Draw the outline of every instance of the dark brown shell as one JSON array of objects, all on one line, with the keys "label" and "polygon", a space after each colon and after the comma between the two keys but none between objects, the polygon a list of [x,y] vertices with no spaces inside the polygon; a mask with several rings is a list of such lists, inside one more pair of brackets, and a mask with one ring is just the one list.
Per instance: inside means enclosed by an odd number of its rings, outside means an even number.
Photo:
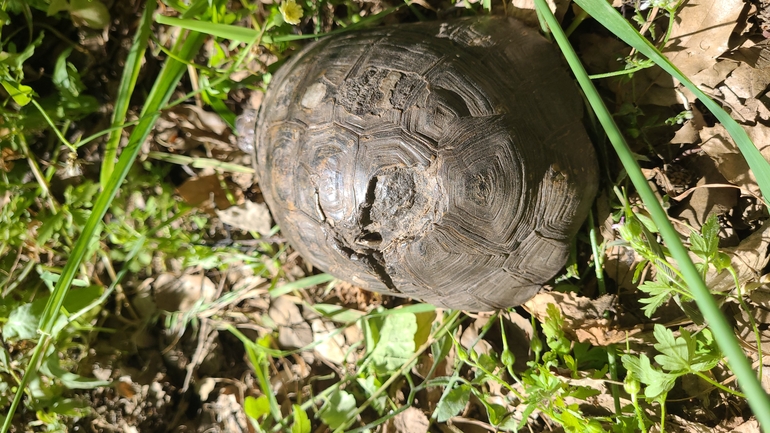
[{"label": "dark brown shell", "polygon": [[420,299],[440,306],[479,311],[518,305],[531,297],[566,264],[569,242],[586,216],[597,188],[597,166],[594,151],[581,123],[582,102],[555,49],[535,31],[512,19],[485,17],[438,23],[410,24],[327,37],[306,47],[274,75],[256,123],[257,161],[262,191],[285,237],[310,262],[337,277],[373,291]]}]

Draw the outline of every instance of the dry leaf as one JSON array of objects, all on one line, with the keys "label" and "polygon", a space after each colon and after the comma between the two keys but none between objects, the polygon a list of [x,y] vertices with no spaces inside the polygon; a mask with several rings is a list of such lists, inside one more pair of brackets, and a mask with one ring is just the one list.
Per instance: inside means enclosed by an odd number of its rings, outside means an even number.
[{"label": "dry leaf", "polygon": [[268,311],[269,317],[273,320],[278,327],[278,343],[280,347],[287,349],[296,349],[304,347],[312,343],[313,339],[313,335],[310,326],[304,319],[297,305],[292,301],[290,296],[281,296],[273,300]]},{"label": "dry leaf", "polygon": [[745,3],[741,0],[693,0],[685,3],[677,13],[677,19],[670,38],[664,52],[673,63],[687,76],[691,76],[713,65],[716,58],[729,49],[728,42]]},{"label": "dry leaf", "polygon": [[[671,215],[682,220],[695,229],[699,230],[710,214],[723,215],[727,213],[737,205],[740,191],[736,188],[724,187],[705,187],[709,185],[727,185],[727,181],[722,175],[713,160],[707,156],[698,154],[690,165],[698,170],[700,177],[689,196],[679,205],[672,209]],[[690,236],[690,229],[676,225],[677,229],[684,229],[682,235]]]},{"label": "dry leaf", "polygon": [[183,275],[178,277],[170,273],[165,273],[158,276],[153,283],[153,297],[155,304],[159,309],[171,312],[179,311],[184,312],[190,311],[198,301],[209,302],[214,298],[216,291],[216,286],[209,278],[204,275]]},{"label": "dry leaf", "polygon": [[489,342],[483,339],[479,339],[479,332],[489,320],[489,316],[482,313],[471,323],[464,330],[459,341],[462,347],[467,350],[473,350],[478,354],[488,354],[493,351],[493,349]]},{"label": "dry leaf", "polygon": [[[731,183],[740,187],[743,194],[757,197],[761,194],[755,178],[750,171],[747,163],[725,129],[721,124],[717,124],[713,127],[702,129],[700,134],[702,143],[701,147],[715,162],[722,175]],[[758,124],[750,128],[747,128],[747,132],[766,160],[770,160],[770,128],[763,125]]]},{"label": "dry leaf", "polygon": [[547,316],[546,310],[549,304],[553,304],[559,308],[564,319],[563,331],[572,339],[581,342],[587,342],[596,346],[604,346],[626,340],[627,336],[637,333],[641,329],[622,330],[614,326],[608,319],[604,318],[605,311],[614,310],[615,296],[611,295],[604,295],[597,299],[592,299],[578,295],[574,293],[547,292],[539,294],[522,306],[542,322]]},{"label": "dry leaf", "polygon": [[246,201],[238,206],[232,206],[224,210],[216,210],[215,212],[222,222],[238,229],[246,231],[254,231],[264,236],[270,235],[272,225],[272,219],[270,215],[268,207],[263,203],[257,203],[250,201]]},{"label": "dry leaf", "polygon": [[414,407],[409,407],[409,408],[395,416],[390,422],[389,420],[387,431],[395,433],[428,433],[430,423],[428,419],[422,411]]},{"label": "dry leaf", "polygon": [[675,136],[670,141],[671,144],[693,144],[699,142],[700,138],[699,132],[706,126],[706,123],[702,113],[695,106],[691,106],[691,110],[693,117],[684,123],[684,124],[680,129],[676,131]]},{"label": "dry leaf", "polygon": [[743,63],[731,72],[730,76],[726,78],[725,83],[738,97],[744,99],[755,98],[763,94],[770,83],[770,70],[763,68],[755,68]]},{"label": "dry leaf", "polygon": [[759,424],[757,420],[752,418],[748,421],[737,427],[732,430],[732,433],[760,433],[761,431]]},{"label": "dry leaf", "polygon": [[[231,207],[227,192],[223,189],[218,176],[214,175],[210,175],[200,177],[190,178],[177,188],[176,191],[188,204],[206,209],[211,207],[209,205],[203,206],[205,202],[214,203],[217,209],[226,209]],[[237,203],[243,202],[243,192],[228,182],[228,188]]]},{"label": "dry leaf", "polygon": [[347,348],[345,338],[343,334],[336,332],[336,328],[333,323],[324,321],[320,318],[312,321],[311,325],[313,333],[313,342],[321,342],[314,347],[316,353],[328,361],[338,365],[344,365],[347,360],[346,356]]},{"label": "dry leaf", "polygon": [[[762,228],[741,241],[738,247],[719,249],[730,257],[731,263],[738,275],[739,282],[742,286],[748,283],[759,281],[762,270],[769,263],[768,249],[770,246],[770,224],[765,223]],[[710,289],[721,291],[731,290],[735,288],[735,284],[732,276],[728,272],[724,272],[719,275],[714,275],[713,269],[710,269],[706,277],[706,283]]]},{"label": "dry leaf", "polygon": [[692,82],[699,86],[705,86],[711,89],[715,89],[718,85],[722,84],[730,73],[741,64],[737,62],[728,60],[722,60],[714,63],[710,66],[695,74],[688,76]]}]

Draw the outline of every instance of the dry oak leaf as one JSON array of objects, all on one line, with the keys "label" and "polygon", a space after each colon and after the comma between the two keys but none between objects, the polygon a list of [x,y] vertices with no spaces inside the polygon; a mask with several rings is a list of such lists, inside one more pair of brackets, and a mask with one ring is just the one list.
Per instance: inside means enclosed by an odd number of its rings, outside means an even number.
[{"label": "dry oak leaf", "polygon": [[399,433],[427,433],[430,425],[429,421],[425,414],[419,409],[415,407],[411,407],[395,416],[388,424],[389,429],[387,429],[388,432]]},{"label": "dry oak leaf", "polygon": [[152,284],[154,301],[157,308],[165,311],[174,312],[189,312],[198,301],[209,302],[214,298],[216,291],[216,285],[207,277],[203,275],[183,275],[178,277],[171,273],[165,273],[158,276]]},{"label": "dry oak leaf", "polygon": [[[703,128],[700,133],[702,143],[701,147],[704,152],[715,161],[722,175],[731,183],[740,187],[743,195],[760,196],[760,191],[756,179],[749,169],[748,165],[742,155],[722,124],[717,124],[713,127]],[[765,159],[770,161],[770,128],[760,124],[745,129]]]},{"label": "dry oak leaf", "polygon": [[215,210],[216,214],[222,222],[238,229],[246,231],[254,231],[264,236],[270,235],[272,225],[272,220],[267,206],[263,203],[257,203],[250,201],[245,201],[242,205],[236,206],[232,206],[224,210]]},{"label": "dry oak leaf", "polygon": [[604,312],[612,309],[615,302],[615,295],[604,295],[595,300],[573,293],[547,292],[540,293],[523,305],[526,310],[542,322],[547,316],[546,310],[549,304],[554,304],[561,312],[564,319],[563,331],[572,339],[581,342],[587,342],[596,346],[604,346],[623,341],[629,336],[639,332],[642,328],[636,328],[628,330],[615,328],[609,319],[604,318]]},{"label": "dry oak leaf", "polygon": [[676,23],[664,52],[671,61],[688,77],[712,66],[716,58],[729,49],[728,41],[735,27],[744,5],[743,0],[693,0],[685,3],[676,14]]}]

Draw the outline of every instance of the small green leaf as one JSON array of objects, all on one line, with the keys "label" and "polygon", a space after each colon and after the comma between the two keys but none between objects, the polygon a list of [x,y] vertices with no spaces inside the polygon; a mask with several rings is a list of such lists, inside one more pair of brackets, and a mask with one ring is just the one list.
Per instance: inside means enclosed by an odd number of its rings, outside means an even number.
[{"label": "small green leaf", "polygon": [[624,367],[642,383],[646,385],[645,392],[645,398],[652,400],[665,394],[672,389],[678,376],[677,375],[665,373],[652,367],[650,360],[645,354],[641,354],[638,358],[628,355],[623,355],[621,359]]},{"label": "small green leaf", "polygon": [[713,259],[712,262],[716,269],[717,273],[721,273],[725,269],[731,266],[731,261],[730,256],[722,252],[718,252]]},{"label": "small green leaf", "polygon": [[508,413],[505,407],[499,404],[493,403],[489,403],[482,399],[482,402],[486,408],[488,417],[490,424],[496,426],[500,424],[505,420]]},{"label": "small green leaf", "polygon": [[105,5],[98,0],[71,0],[70,7],[70,13],[73,23],[78,26],[86,26],[95,29],[101,29],[110,24],[110,17],[109,12]]},{"label": "small green leaf", "polygon": [[380,337],[371,355],[372,363],[377,374],[382,375],[388,374],[395,371],[403,366],[415,351],[415,344],[414,340],[417,329],[417,325],[416,316],[410,312],[405,314],[392,314],[385,317],[380,332]]},{"label": "small green leaf", "polygon": [[55,63],[52,79],[53,83],[66,99],[70,100],[74,100],[79,96],[81,91],[85,88],[76,69],[71,63],[66,61],[72,51],[72,47],[67,47],[58,57]]},{"label": "small green leaf", "polygon": [[33,91],[31,87],[18,83],[6,80],[2,80],[0,83],[8,93],[14,101],[18,105],[23,107],[31,102],[31,98]]},{"label": "small green leaf", "polygon": [[689,371],[691,354],[694,354],[694,340],[686,340],[682,337],[675,338],[673,332],[660,324],[655,324],[654,329],[654,336],[658,342],[654,346],[661,354],[655,356],[655,361],[664,369],[673,372],[684,372]]},{"label": "small green leaf", "polygon": [[55,233],[61,230],[66,218],[65,212],[61,211],[59,213],[51,215],[41,215],[40,221],[42,225],[38,228],[37,235],[34,241],[40,247],[45,246],[45,243],[52,238]]},{"label": "small green leaf", "polygon": [[24,304],[13,309],[2,328],[3,337],[8,340],[21,340],[34,339],[38,337],[37,330],[38,325],[47,301],[47,298],[37,300],[31,303]]},{"label": "small green leaf", "polygon": [[[382,385],[375,375],[370,375],[365,378],[357,378],[356,380],[359,385],[364,391],[367,398],[371,397]],[[382,414],[386,408],[387,397],[386,393],[381,393],[377,398],[372,401],[372,406],[378,413]]]},{"label": "small green leaf", "polygon": [[68,10],[69,6],[66,0],[51,0],[46,12],[47,16],[51,16],[59,12]]},{"label": "small green leaf", "polygon": [[311,424],[307,414],[300,406],[295,404],[296,405],[292,405],[294,417],[294,421],[291,428],[291,433],[311,433]]},{"label": "small green leaf", "polygon": [[247,396],[244,401],[244,410],[247,415],[255,420],[259,420],[261,417],[270,413],[270,405],[267,397],[263,395],[256,398],[252,396]]},{"label": "small green leaf", "polygon": [[356,402],[354,397],[345,391],[338,389],[331,395],[320,411],[320,416],[323,422],[329,426],[329,428],[333,430],[346,425],[353,420],[353,415],[356,409]]},{"label": "small green leaf", "polygon": [[671,287],[667,282],[657,281],[646,281],[637,288],[642,291],[648,294],[649,297],[640,299],[640,302],[647,305],[642,309],[647,317],[651,317],[659,307],[671,299],[673,292]]},{"label": "small green leaf", "polygon": [[460,413],[460,412],[467,404],[469,400],[471,391],[470,385],[466,384],[461,384],[445,394],[439,402],[436,409],[436,418],[438,422],[444,422]]}]

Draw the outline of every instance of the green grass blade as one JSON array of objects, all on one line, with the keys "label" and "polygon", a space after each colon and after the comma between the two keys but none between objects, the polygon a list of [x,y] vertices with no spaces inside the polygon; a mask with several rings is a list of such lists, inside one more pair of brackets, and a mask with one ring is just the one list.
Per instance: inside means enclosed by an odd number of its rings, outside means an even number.
[{"label": "green grass blade", "polygon": [[270,297],[275,298],[284,295],[293,291],[328,282],[335,278],[329,274],[319,274],[300,279],[274,288],[269,291]]},{"label": "green grass blade", "polygon": [[[254,29],[224,24],[208,22],[195,19],[189,19],[177,18],[160,15],[154,19],[160,24],[178,27],[207,34],[213,36],[239,42],[250,42],[259,38],[260,32]],[[276,40],[266,35],[262,35],[262,41],[266,43],[272,43]]]},{"label": "green grass blade", "polygon": [[[142,119],[129,137],[129,143],[122,153],[112,175],[105,184],[94,205],[91,213],[74,247],[42,315],[39,327],[40,337],[10,407],[0,433],[6,433],[10,429],[11,421],[29,381],[35,372],[46,349],[54,339],[52,332],[64,300],[83,260],[93,252],[93,245],[97,240],[102,227],[102,220],[123,181],[134,162],[142,144],[146,139],[160,114],[160,110],[168,101],[186,69],[186,65],[169,58],[163,67],[148,97],[142,113]],[[185,38],[180,36],[175,47],[175,51],[182,59],[192,59],[203,43],[206,36],[198,33],[191,33]]]},{"label": "green grass blade", "polygon": [[755,176],[765,201],[770,197],[770,166],[753,143],[744,129],[720,106],[694,84],[649,41],[638,33],[634,27],[606,2],[593,0],[576,0],[577,4],[610,31],[629,45],[635,48],[684,85],[712,112],[723,125],[737,145]]},{"label": "green grass blade", "polygon": [[[195,31],[230,40],[244,42],[251,42],[257,39],[260,35],[259,31],[252,29],[244,28],[231,25],[207,22],[193,19],[185,19],[170,17],[160,15],[156,17],[156,22],[162,24],[175,26],[186,29]],[[345,27],[327,33],[317,34],[294,34],[274,35],[262,34],[261,41],[266,44],[318,38],[321,37],[350,31],[356,28],[365,26],[378,20],[404,6],[403,4],[398,6],[391,7],[377,14],[362,19],[358,22]]]},{"label": "green grass blade", "polygon": [[119,87],[111,122],[112,130],[106,145],[100,173],[100,182],[103,186],[111,176],[114,169],[118,147],[123,129],[120,125],[124,122],[133,90],[137,81],[143,58],[151,35],[153,16],[158,1],[152,0],[146,0],[145,9],[141,18],[140,25],[126,59],[125,66]]},{"label": "green grass blade", "polygon": [[174,164],[183,165],[188,165],[194,168],[213,168],[221,171],[239,173],[253,174],[255,169],[234,163],[226,162],[208,158],[194,157],[153,151],[148,153],[149,158]]},{"label": "green grass blade", "polygon": [[[548,8],[544,0],[536,0],[536,4],[545,18],[582,88],[615,149],[622,163],[659,230],[672,256],[676,261],[686,282],[694,294],[698,306],[712,331],[719,346],[726,355],[729,367],[738,378],[738,384],[748,397],[748,403],[762,426],[770,426],[770,399],[762,388],[736,338],[731,327],[723,315],[680,240],[678,232],[672,226],[664,210],[655,196],[625,140],[566,37]],[[576,1],[590,13],[592,8],[586,7],[583,0]],[[603,1],[592,1],[590,5],[598,7]]]}]

